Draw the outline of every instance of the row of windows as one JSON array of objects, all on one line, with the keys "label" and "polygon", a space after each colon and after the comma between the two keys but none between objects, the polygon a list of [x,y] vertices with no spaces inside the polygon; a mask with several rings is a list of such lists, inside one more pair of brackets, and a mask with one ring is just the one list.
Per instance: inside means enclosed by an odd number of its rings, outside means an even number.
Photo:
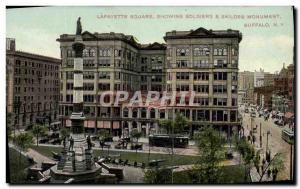
[{"label": "row of windows", "polygon": [[[193,56],[209,56],[210,54],[210,49],[207,47],[195,47],[193,50]],[[191,52],[189,47],[180,47],[176,49],[176,56],[189,56]],[[227,47],[222,47],[224,48],[218,47],[220,48],[214,48],[213,53],[214,56],[227,56],[228,54]],[[237,50],[236,48],[232,48],[232,55],[237,55]],[[170,49],[169,55],[171,56],[171,51]]]},{"label": "row of windows", "polygon": [[[205,59],[207,60],[194,60],[192,63],[187,60],[177,60],[176,63],[171,65],[173,68],[209,68],[210,64],[209,65],[209,60]],[[227,60],[221,59],[214,59],[214,64],[213,64],[215,68],[226,68],[228,67]],[[237,67],[237,62],[236,60],[232,60],[232,65],[230,66],[234,68]]]},{"label": "row of windows", "polygon": [[53,65],[49,65],[48,61],[47,63],[39,63],[27,61],[22,61],[21,63],[21,60],[15,60],[15,66],[18,67],[22,66],[36,68],[43,68],[49,70],[58,70],[59,68],[59,66]]}]

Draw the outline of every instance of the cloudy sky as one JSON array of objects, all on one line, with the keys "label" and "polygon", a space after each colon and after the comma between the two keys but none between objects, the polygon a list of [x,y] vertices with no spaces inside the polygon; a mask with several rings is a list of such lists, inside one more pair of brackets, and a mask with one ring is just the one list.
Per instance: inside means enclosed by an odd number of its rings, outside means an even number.
[{"label": "cloudy sky", "polygon": [[[20,50],[59,58],[60,55],[59,44],[56,40],[62,33],[70,34],[75,33],[77,16],[81,16],[82,20],[83,31],[98,32],[121,32],[129,35],[134,35],[140,43],[164,42],[163,37],[167,31],[178,30],[187,30],[196,29],[200,27],[216,30],[228,29],[229,28],[242,31],[243,39],[240,44],[240,71],[247,70],[252,71],[262,68],[266,71],[271,72],[277,71],[281,69],[284,63],[287,65],[293,62],[293,45],[294,41],[293,12],[291,7],[40,7],[38,8],[29,8],[7,9],[6,13],[6,37],[15,38],[17,50]],[[109,18],[103,18],[103,15],[126,15],[128,19],[122,18],[117,19]],[[152,19],[144,18],[130,18],[131,15],[135,16],[148,15],[152,15]],[[177,18],[171,18],[166,16],[174,16],[176,14]],[[158,15],[166,17],[158,19]],[[186,15],[190,15],[190,18],[185,18]],[[265,16],[262,18],[257,18],[257,16]]]}]

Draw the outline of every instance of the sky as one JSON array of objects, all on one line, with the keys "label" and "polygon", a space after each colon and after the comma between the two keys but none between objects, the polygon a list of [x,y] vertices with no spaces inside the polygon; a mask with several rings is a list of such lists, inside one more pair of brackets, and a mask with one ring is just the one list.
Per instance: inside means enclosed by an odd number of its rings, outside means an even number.
[{"label": "sky", "polygon": [[[208,29],[218,30],[231,29],[238,30],[242,33],[243,38],[240,44],[239,67],[240,71],[253,71],[262,68],[267,72],[273,72],[278,71],[285,65],[293,63],[294,30],[293,23],[293,12],[292,7],[246,7],[202,7],[198,6],[188,7],[165,7],[161,6],[153,7],[121,7],[95,6],[71,7],[56,6],[52,7],[39,7],[29,8],[7,9],[6,14],[6,37],[16,38],[16,49],[33,53],[60,58],[60,51],[59,44],[56,40],[62,34],[74,34],[76,30],[76,22],[78,17],[81,16],[83,31],[96,32],[100,33],[111,32],[122,33],[135,36],[139,43],[143,43],[164,42],[163,37],[167,31],[178,30],[187,31],[201,27]],[[126,18],[103,18],[104,15],[126,15]],[[146,18],[130,18],[131,15],[135,16],[148,15],[152,15],[152,19]],[[158,15],[166,17],[158,19]],[[262,18],[256,18],[261,15],[265,16]],[[184,17],[187,15],[191,16],[188,18]],[[165,16],[174,16],[171,18]],[[271,17],[266,18],[269,14]],[[175,14],[178,18],[174,18]]]}]

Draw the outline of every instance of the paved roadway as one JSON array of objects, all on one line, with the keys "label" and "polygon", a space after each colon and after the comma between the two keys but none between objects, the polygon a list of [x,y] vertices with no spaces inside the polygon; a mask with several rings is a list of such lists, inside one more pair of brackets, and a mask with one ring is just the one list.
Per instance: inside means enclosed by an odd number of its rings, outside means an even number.
[{"label": "paved roadway", "polygon": [[[275,124],[274,123],[273,119],[270,118],[269,120],[265,121],[263,117],[259,118],[257,113],[257,117],[253,118],[252,121],[252,127],[256,127],[257,124],[257,133],[254,133],[255,137],[256,135],[256,140],[255,144],[256,148],[260,148],[260,124],[261,122],[262,144],[262,148],[265,155],[265,153],[267,146],[267,133],[269,130],[271,134],[269,135],[268,144],[269,148],[271,151],[271,156],[273,156],[277,153],[282,153],[284,157],[285,166],[285,170],[278,174],[278,180],[280,179],[285,180],[290,178],[290,145],[281,138],[281,133],[283,129],[288,126],[279,126]],[[249,135],[249,131],[251,130],[251,121],[250,114],[248,113],[242,113],[243,119],[243,126],[245,130],[245,136]]]}]

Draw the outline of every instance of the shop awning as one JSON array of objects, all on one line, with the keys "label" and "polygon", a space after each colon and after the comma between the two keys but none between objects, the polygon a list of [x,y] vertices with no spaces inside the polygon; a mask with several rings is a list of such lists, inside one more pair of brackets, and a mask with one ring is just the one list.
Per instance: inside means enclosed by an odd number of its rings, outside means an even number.
[{"label": "shop awning", "polygon": [[120,126],[119,122],[115,121],[113,123],[113,129],[119,129],[120,127]]},{"label": "shop awning", "polygon": [[97,128],[105,128],[110,129],[110,122],[108,121],[97,121]]},{"label": "shop awning", "polygon": [[91,120],[87,120],[89,121],[84,121],[84,127],[87,128],[95,128],[95,121]]}]

